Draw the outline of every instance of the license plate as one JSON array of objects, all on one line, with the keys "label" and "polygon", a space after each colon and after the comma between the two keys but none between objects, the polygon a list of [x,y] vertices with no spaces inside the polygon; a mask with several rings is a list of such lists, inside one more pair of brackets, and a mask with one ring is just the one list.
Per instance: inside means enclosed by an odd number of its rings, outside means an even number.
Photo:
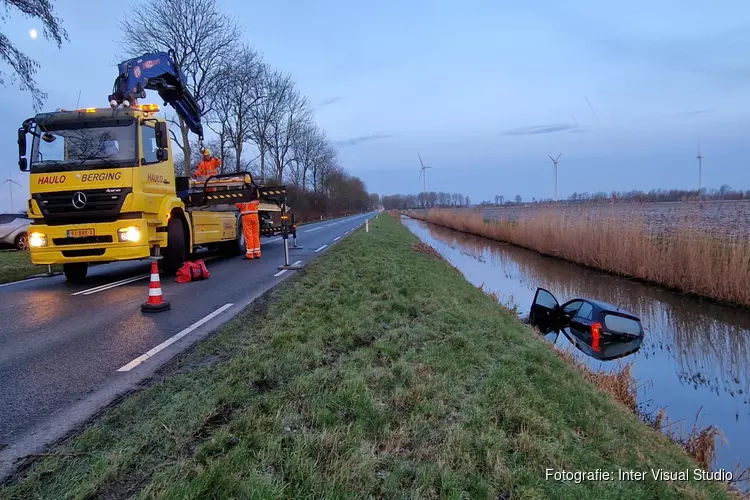
[{"label": "license plate", "polygon": [[88,228],[86,229],[79,229],[67,230],[67,238],[79,238],[95,236],[95,230],[92,228]]}]

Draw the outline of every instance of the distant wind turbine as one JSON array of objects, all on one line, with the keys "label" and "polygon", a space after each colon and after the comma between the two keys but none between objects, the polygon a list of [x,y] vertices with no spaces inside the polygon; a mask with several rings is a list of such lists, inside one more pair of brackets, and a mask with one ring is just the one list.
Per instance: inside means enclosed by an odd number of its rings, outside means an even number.
[{"label": "distant wind turbine", "polygon": [[551,160],[552,160],[554,168],[554,193],[555,201],[558,201],[557,186],[558,182],[557,179],[558,175],[557,174],[558,170],[557,165],[558,167],[558,161],[561,156],[561,152],[556,159],[551,156],[552,155],[548,155]]},{"label": "distant wind turbine", "polygon": [[698,153],[697,157],[698,163],[698,190],[699,200],[701,199],[702,177],[702,159],[703,157],[701,153],[700,144],[698,146]]},{"label": "distant wind turbine", "polygon": [[13,212],[14,208],[13,203],[13,186],[14,184],[20,187],[21,187],[21,184],[15,181],[10,177],[9,176],[2,184],[3,186],[7,184],[9,189],[10,197],[10,203],[11,207],[10,211]]},{"label": "distant wind turbine", "polygon": [[431,168],[433,167],[429,166],[426,166],[423,162],[421,158],[421,156],[418,152],[418,155],[421,167],[420,174],[420,178],[422,178],[423,184],[423,189],[422,193],[424,198],[426,195],[426,169]]}]

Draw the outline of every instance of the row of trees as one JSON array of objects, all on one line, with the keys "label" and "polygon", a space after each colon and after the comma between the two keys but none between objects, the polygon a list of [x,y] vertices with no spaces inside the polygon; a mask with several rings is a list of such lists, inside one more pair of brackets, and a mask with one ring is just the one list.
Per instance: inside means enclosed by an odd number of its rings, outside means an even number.
[{"label": "row of trees", "polygon": [[[316,124],[310,102],[296,86],[292,76],[273,68],[250,46],[242,42],[242,31],[236,20],[220,12],[214,0],[144,0],[133,10],[140,15],[121,20],[123,59],[147,52],[172,49],[183,72],[188,79],[188,88],[199,103],[203,122],[214,135],[204,144],[222,161],[222,172],[251,171],[260,181],[286,183],[290,188],[292,206],[313,216],[318,213],[345,212],[370,208],[370,197],[362,181],[346,173],[338,161],[337,152],[323,130]],[[184,122],[179,117],[171,116],[172,138],[182,153],[175,163],[179,173],[192,173],[200,160],[200,150]]]},{"label": "row of trees", "polygon": [[402,195],[398,194],[394,195],[383,196],[381,200],[382,205],[386,210],[395,209],[450,207],[470,206],[470,197],[458,193],[436,192],[425,192],[425,193]]},{"label": "row of trees", "polygon": [[[616,202],[635,202],[639,203],[656,202],[668,202],[704,200],[750,200],[750,190],[736,190],[727,185],[722,185],[719,189],[711,188],[712,189],[702,188],[699,194],[698,190],[654,189],[647,192],[638,190],[606,192],[602,191],[590,194],[586,192],[582,193],[575,192],[566,200],[562,200],[561,203]],[[478,206],[492,206],[514,204],[509,200],[505,200],[504,196],[496,195],[494,202],[488,201],[481,202]],[[532,198],[531,203],[554,203],[553,199],[540,199]],[[514,199],[516,204],[522,203],[521,195],[516,195]]]}]

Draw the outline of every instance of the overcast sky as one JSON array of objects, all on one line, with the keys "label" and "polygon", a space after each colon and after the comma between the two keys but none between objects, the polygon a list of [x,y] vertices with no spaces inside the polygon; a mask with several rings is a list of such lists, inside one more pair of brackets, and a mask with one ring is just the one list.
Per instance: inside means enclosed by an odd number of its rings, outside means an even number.
[{"label": "overcast sky", "polygon": [[[495,197],[552,198],[554,186],[552,163],[547,156],[560,154],[559,194],[563,198],[575,192],[663,188],[697,189],[696,155],[699,142],[704,155],[703,186],[749,188],[748,163],[750,159],[750,91],[750,4],[742,1],[702,2],[689,0],[629,1],[616,8],[600,1],[402,1],[361,2],[322,0],[316,2],[220,0],[222,9],[237,16],[248,40],[273,66],[292,73],[300,88],[316,106],[316,120],[337,144],[343,167],[364,180],[370,191],[386,194],[420,191],[418,151],[430,166],[427,190],[461,192],[476,202]],[[127,1],[114,4],[97,0],[62,0],[54,2],[72,41],[60,49],[42,37],[32,40],[27,31],[42,24],[13,16],[0,29],[42,65],[37,82],[50,94],[45,110],[74,106],[81,91],[80,106],[104,106],[116,75],[117,17],[137,14]],[[4,117],[0,125],[0,145],[6,153],[0,174],[24,184],[15,190],[15,209],[27,198],[27,175],[16,170],[16,130],[24,119],[33,115],[30,97],[8,83],[0,89]],[[10,209],[7,185],[0,189],[0,210]]]}]

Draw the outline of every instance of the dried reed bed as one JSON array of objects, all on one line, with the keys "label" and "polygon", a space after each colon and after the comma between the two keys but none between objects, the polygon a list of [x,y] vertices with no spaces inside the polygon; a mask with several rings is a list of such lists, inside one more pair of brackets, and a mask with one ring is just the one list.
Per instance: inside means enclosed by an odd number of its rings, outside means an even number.
[{"label": "dried reed bed", "polygon": [[668,234],[653,232],[642,218],[628,214],[617,217],[606,217],[593,209],[574,215],[551,207],[512,221],[506,219],[485,220],[480,213],[445,209],[432,209],[427,212],[411,212],[408,216],[456,230],[517,245],[544,254],[623,276],[634,277],[671,288],[750,308],[750,240],[739,236],[719,238],[697,227],[689,217],[682,218],[677,228]]}]

